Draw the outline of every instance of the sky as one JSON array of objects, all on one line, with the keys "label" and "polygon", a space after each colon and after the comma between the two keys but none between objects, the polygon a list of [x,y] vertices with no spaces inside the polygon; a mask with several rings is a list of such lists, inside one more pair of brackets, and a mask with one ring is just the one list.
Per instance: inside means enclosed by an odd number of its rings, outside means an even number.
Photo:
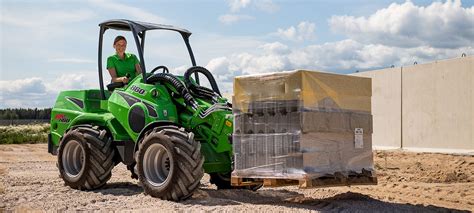
[{"label": "sky", "polygon": [[[412,65],[415,61],[420,64],[436,60],[460,57],[462,53],[474,55],[474,0],[432,1],[419,0],[405,1],[367,0],[279,0],[200,0],[194,1],[172,0],[123,1],[101,0],[72,1],[54,0],[30,1],[24,0],[0,0],[0,108],[51,108],[59,91],[65,90],[98,88],[97,56],[99,28],[97,24],[110,19],[126,19],[172,25],[187,29],[193,33],[190,40],[198,66],[205,66],[213,73],[223,93],[232,93],[232,82],[234,76],[302,69],[346,74],[361,71]],[[185,46],[178,33],[165,31],[151,31],[147,34],[145,52],[145,65],[148,71],[159,65],[165,65],[175,74],[183,74],[191,65]],[[128,41],[127,52],[137,53],[130,32],[108,30],[104,36],[103,64],[109,55],[114,54],[113,37],[124,34]],[[106,71],[104,76],[106,83],[111,79]]]}]

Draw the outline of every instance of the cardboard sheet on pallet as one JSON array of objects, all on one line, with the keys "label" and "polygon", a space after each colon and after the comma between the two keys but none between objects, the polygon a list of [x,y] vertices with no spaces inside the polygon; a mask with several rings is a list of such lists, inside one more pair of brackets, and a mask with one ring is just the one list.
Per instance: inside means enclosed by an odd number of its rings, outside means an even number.
[{"label": "cardboard sheet on pallet", "polygon": [[234,78],[234,89],[233,108],[244,112],[248,112],[249,106],[252,102],[273,100],[274,101],[297,100],[301,101],[303,107],[307,109],[324,109],[336,111],[345,110],[352,111],[367,112],[371,112],[371,79],[367,78],[312,71],[300,70],[295,71],[281,72],[260,75],[240,76]]},{"label": "cardboard sheet on pallet", "polygon": [[335,174],[348,176],[373,170],[372,142],[371,89],[371,80],[367,78],[308,71],[293,71],[253,76],[242,76],[235,78],[233,103],[234,115],[234,127],[233,142],[235,158],[235,167],[232,176],[242,178],[309,179],[330,176]]}]

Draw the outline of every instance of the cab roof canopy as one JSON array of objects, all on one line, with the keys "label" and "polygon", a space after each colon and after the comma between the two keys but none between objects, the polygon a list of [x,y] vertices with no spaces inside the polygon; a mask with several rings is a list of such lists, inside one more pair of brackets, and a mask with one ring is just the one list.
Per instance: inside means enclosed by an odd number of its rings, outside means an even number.
[{"label": "cab roof canopy", "polygon": [[111,29],[127,31],[131,31],[131,28],[133,28],[139,33],[146,32],[144,31],[151,30],[159,29],[166,30],[170,30],[178,32],[184,37],[189,37],[191,34],[191,32],[185,29],[180,28],[170,25],[166,25],[150,23],[137,21],[133,21],[124,19],[115,19],[111,20],[108,20],[103,22],[99,24],[100,27],[104,27],[106,29]]}]

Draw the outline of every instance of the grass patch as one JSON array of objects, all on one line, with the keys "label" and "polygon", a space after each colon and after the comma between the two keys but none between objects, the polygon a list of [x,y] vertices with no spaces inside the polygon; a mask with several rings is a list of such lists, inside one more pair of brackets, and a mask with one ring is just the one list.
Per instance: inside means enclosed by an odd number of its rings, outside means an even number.
[{"label": "grass patch", "polygon": [[0,144],[12,144],[43,143],[47,143],[48,136],[47,135],[49,131],[50,125],[48,124],[33,124],[29,125],[20,125],[0,126]]}]

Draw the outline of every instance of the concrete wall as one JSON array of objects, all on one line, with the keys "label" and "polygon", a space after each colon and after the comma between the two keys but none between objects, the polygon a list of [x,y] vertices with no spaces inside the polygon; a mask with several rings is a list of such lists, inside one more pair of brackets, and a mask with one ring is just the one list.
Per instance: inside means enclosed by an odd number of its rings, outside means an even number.
[{"label": "concrete wall", "polygon": [[433,151],[440,150],[440,151],[461,152],[468,150],[474,151],[474,139],[473,135],[474,129],[474,66],[473,68],[474,57],[466,57],[461,58],[439,61],[427,64],[421,64],[402,68],[402,127],[402,147],[408,149]]},{"label": "concrete wall", "polygon": [[400,148],[401,134],[401,75],[400,68],[389,68],[391,69],[378,70],[352,74],[355,76],[368,77],[372,78],[372,104],[373,126],[373,132],[372,139],[374,143],[373,146],[377,149],[387,149]]},{"label": "concrete wall", "polygon": [[416,151],[459,153],[474,153],[474,56],[467,57],[445,60],[399,68],[393,68],[359,73],[351,74],[356,76],[371,77],[373,86],[372,105],[373,122],[374,126],[373,143],[375,149],[394,148],[401,148]]}]

